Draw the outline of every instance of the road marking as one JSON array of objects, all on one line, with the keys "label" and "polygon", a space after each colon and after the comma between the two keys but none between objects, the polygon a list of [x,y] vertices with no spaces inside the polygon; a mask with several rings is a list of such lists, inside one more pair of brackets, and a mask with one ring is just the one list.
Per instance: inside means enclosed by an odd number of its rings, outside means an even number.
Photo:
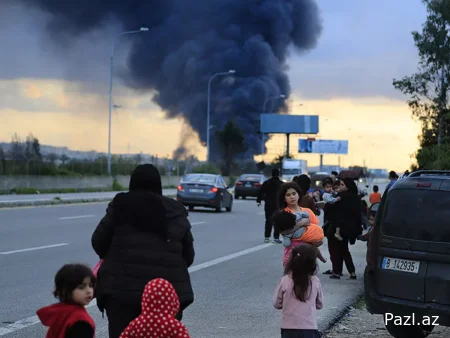
[{"label": "road marking", "polygon": [[193,266],[189,269],[189,273],[201,270],[221,263],[252,253],[269,247],[273,245],[274,244],[268,243],[270,244],[264,244],[254,247],[232,254],[225,256],[203,263]]},{"label": "road marking", "polygon": [[189,223],[192,225],[196,225],[203,224],[207,223],[204,221],[199,221],[201,222],[197,222]]},{"label": "road marking", "polygon": [[73,219],[88,218],[95,217],[95,215],[79,215],[81,216],[77,216],[61,217],[58,219],[62,220],[68,220]]},{"label": "road marking", "polygon": [[[225,256],[207,262],[192,266],[188,269],[190,273],[208,268],[215,265],[249,254],[270,247],[275,244],[270,243],[268,244],[264,244]],[[0,337],[26,328],[34,325],[40,323],[39,317],[35,316],[30,317],[13,323],[0,328]],[[95,298],[86,308],[93,307],[97,305]]]},{"label": "road marking", "polygon": [[35,247],[17,250],[10,251],[4,252],[0,252],[0,254],[5,255],[7,255],[17,253],[26,252],[44,249],[58,247],[65,246],[69,244],[67,243],[61,243],[57,244],[49,245],[45,246]]}]

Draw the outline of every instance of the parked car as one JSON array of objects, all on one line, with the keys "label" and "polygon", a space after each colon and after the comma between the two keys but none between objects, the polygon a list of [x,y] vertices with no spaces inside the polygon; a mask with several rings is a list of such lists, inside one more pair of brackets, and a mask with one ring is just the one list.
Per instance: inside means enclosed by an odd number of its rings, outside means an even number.
[{"label": "parked car", "polygon": [[230,187],[226,184],[224,179],[221,175],[207,174],[200,174],[189,174],[184,176],[177,189],[177,200],[187,207],[192,211],[196,207],[201,207],[214,208],[217,212],[221,212],[224,206],[228,212],[232,211],[233,201],[233,197],[229,190]]},{"label": "parked car", "polygon": [[234,195],[237,200],[240,196],[244,199],[247,197],[257,197],[264,181],[266,180],[266,176],[259,174],[242,174],[238,179],[235,185],[235,190]]},{"label": "parked car", "polygon": [[[374,227],[371,231],[369,237],[364,283],[366,307],[371,314],[385,314],[385,323],[387,331],[394,337],[426,337],[433,329],[435,325],[450,326],[450,171],[417,171],[396,182],[384,196],[377,210]],[[416,325],[411,325],[413,314]]]}]

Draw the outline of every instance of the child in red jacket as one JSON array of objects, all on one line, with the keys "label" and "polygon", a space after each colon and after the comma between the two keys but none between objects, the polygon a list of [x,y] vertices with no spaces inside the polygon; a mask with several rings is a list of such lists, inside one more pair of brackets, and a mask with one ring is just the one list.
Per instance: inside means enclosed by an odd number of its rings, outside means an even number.
[{"label": "child in red jacket", "polygon": [[61,302],[38,309],[37,314],[43,325],[50,327],[45,338],[93,338],[95,335],[95,323],[87,312],[85,308],[92,300],[94,295],[94,290],[95,278],[91,269],[85,265],[77,264],[66,264],[57,273],[55,277],[55,286],[54,295]]},{"label": "child in red jacket", "polygon": [[159,278],[151,281],[146,285],[142,298],[142,310],[141,314],[129,324],[119,338],[132,338],[136,337],[145,338],[190,338],[188,331],[184,325],[174,317],[179,312],[180,304],[178,297],[171,283],[163,279]]}]

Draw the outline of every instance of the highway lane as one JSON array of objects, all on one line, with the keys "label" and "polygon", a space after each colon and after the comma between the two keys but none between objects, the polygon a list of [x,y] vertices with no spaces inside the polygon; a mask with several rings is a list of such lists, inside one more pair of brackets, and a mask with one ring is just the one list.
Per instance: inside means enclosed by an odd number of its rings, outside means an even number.
[{"label": "highway lane", "polygon": [[[233,212],[217,214],[209,210],[190,213],[197,255],[191,275],[196,295],[195,303],[187,310],[184,320],[193,337],[272,337],[279,334],[279,315],[270,304],[273,290],[282,273],[281,256],[281,246],[276,244],[263,245],[263,208],[257,208],[254,201],[236,201]],[[106,203],[0,210],[0,252],[14,252],[0,255],[0,333],[0,337],[44,337],[45,330],[33,317],[37,308],[55,301],[51,295],[54,274],[59,267],[68,262],[81,261],[93,266],[98,260],[90,245],[90,238],[93,230],[105,211]],[[321,275],[324,284],[326,307],[320,314],[320,322],[323,327],[342,306],[346,305],[362,288],[362,281],[333,281]],[[98,325],[98,337],[106,337],[106,321],[94,305],[88,309]],[[364,266],[365,247],[362,242],[352,248],[360,277]],[[68,245],[18,252],[14,251],[64,243]],[[322,271],[328,269],[328,265],[319,264]],[[321,251],[327,256],[327,249],[325,244]],[[28,319],[30,325],[24,324],[23,319]]]}]

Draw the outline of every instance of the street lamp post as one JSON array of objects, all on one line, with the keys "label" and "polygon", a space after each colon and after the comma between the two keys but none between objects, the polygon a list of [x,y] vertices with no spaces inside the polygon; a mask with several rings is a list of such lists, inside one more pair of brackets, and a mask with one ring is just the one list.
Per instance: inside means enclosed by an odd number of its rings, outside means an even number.
[{"label": "street lamp post", "polygon": [[[287,96],[283,94],[279,94],[281,95],[272,96],[265,99],[263,106],[263,115],[265,112],[267,103],[272,99],[283,98],[284,98]],[[262,158],[263,160],[264,152],[264,134],[261,130],[261,152]]]},{"label": "street lamp post", "polygon": [[207,114],[206,135],[207,141],[206,139],[207,147],[207,151],[206,158],[207,156],[207,161],[209,164],[210,158],[210,102],[211,84],[212,80],[216,77],[222,75],[226,75],[233,74],[237,71],[233,70],[229,70],[228,72],[221,72],[213,74],[210,78],[208,82],[208,87],[207,108]]},{"label": "street lamp post", "polygon": [[109,100],[109,113],[108,136],[108,145],[107,168],[107,174],[111,176],[111,127],[112,111],[113,107],[112,100],[113,77],[113,68],[114,52],[114,48],[116,40],[122,36],[128,34],[132,34],[144,32],[147,32],[149,29],[145,27],[141,27],[139,30],[127,31],[123,32],[117,36],[113,41],[112,45],[112,49],[110,59],[110,77]]}]

